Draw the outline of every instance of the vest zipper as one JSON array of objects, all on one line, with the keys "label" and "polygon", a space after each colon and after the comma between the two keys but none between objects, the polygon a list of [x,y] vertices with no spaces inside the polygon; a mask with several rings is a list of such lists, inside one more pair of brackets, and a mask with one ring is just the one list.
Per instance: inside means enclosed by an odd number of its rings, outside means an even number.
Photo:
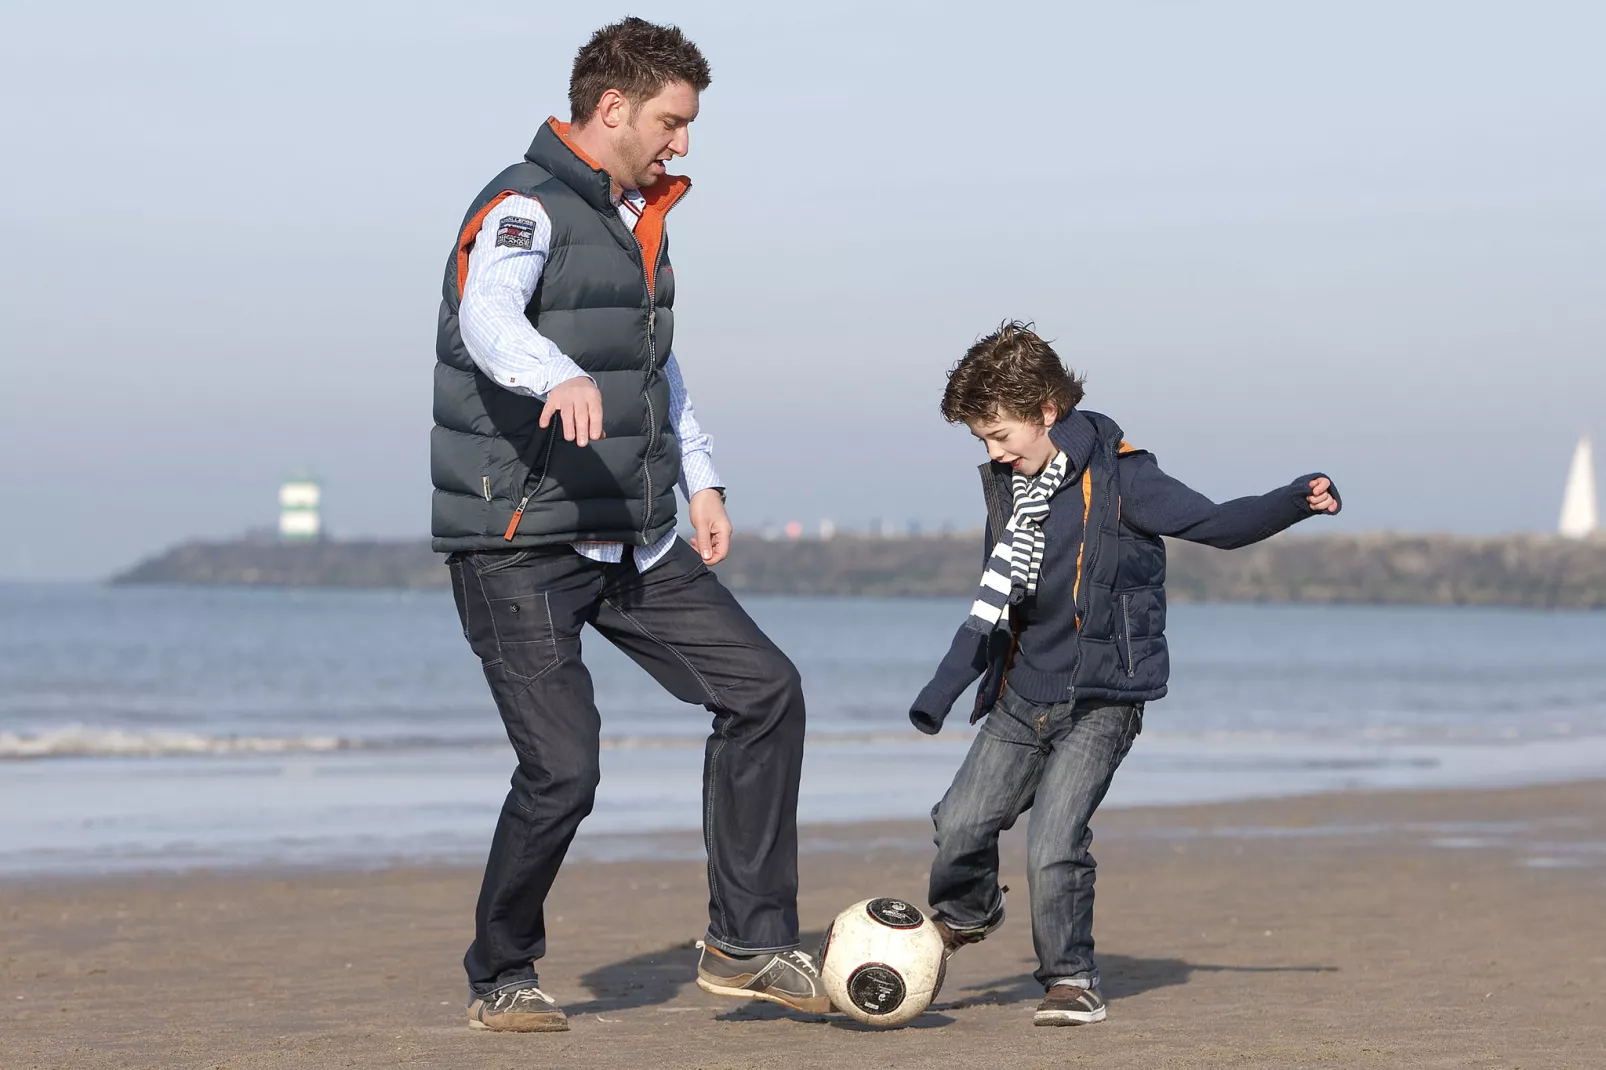
[{"label": "vest zipper", "polygon": [[[1104,515],[1108,513],[1110,502],[1109,488],[1118,477],[1114,455],[1105,447],[1110,470],[1105,476],[1101,515],[1099,519],[1099,533],[1101,536]],[[1102,537],[1097,537],[1094,542],[1087,564],[1086,574],[1089,578],[1087,602],[1087,611],[1074,606],[1081,614],[1081,620],[1087,620],[1091,604],[1092,580],[1102,544]],[[1074,704],[1075,698],[1075,681],[1083,657],[1082,632],[1079,626],[1075,638],[1076,652],[1073,660],[1072,679],[1068,700]],[[1091,527],[1093,518],[1090,510],[1083,536],[1084,540],[1094,536]],[[1093,455],[1089,456],[1088,465],[1093,465]]]},{"label": "vest zipper", "polygon": [[1135,668],[1132,652],[1130,594],[1123,594],[1121,598],[1127,674],[1129,678],[1135,676]]},{"label": "vest zipper", "polygon": [[[504,533],[504,541],[512,541],[529,501],[542,488],[549,467],[550,457],[556,437],[557,425],[555,422],[548,427],[546,448],[543,455],[540,473],[534,488],[523,495],[516,508]],[[529,479],[528,474],[524,485],[528,486]]]},{"label": "vest zipper", "polygon": [[[643,471],[646,490],[641,536],[643,546],[651,523],[654,495],[651,468],[651,464],[658,437],[656,411],[651,398],[651,383],[657,372],[655,335],[656,303],[653,278],[662,259],[665,237],[661,234],[650,276],[643,248],[641,257],[643,277],[648,297],[648,313],[647,318],[649,353],[649,365],[644,379],[643,398],[647,409],[649,424],[649,436],[643,462]],[[664,210],[664,217],[689,194],[689,186]],[[636,244],[642,249],[639,239]]]}]

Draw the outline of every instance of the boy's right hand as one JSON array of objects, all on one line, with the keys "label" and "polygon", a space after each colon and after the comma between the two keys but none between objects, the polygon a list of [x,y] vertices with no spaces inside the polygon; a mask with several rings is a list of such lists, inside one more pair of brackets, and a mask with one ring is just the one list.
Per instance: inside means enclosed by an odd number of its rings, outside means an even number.
[{"label": "boy's right hand", "polygon": [[1321,476],[1310,481],[1311,492],[1307,497],[1307,503],[1312,512],[1324,512],[1330,514],[1336,514],[1340,507],[1339,499],[1333,489],[1331,480],[1327,477]]}]

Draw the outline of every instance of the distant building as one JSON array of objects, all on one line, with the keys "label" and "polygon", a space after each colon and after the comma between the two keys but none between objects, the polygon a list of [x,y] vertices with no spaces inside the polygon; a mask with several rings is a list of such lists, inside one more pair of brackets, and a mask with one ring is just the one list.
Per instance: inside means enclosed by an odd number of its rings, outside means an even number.
[{"label": "distant building", "polygon": [[820,540],[829,540],[833,538],[837,531],[836,523],[828,518],[820,520],[818,532]]},{"label": "distant building", "polygon": [[784,531],[786,538],[791,541],[795,541],[801,538],[803,531],[803,526],[798,520],[790,520],[785,524]]},{"label": "distant building", "polygon": [[281,510],[279,522],[279,534],[282,539],[294,541],[309,541],[318,539],[321,535],[321,523],[319,511],[321,492],[319,484],[310,478],[290,479],[281,485],[279,496]]},{"label": "distant building", "polygon": [[1558,527],[1558,534],[1570,538],[1588,538],[1599,531],[1599,521],[1592,448],[1590,437],[1586,434],[1579,439],[1569,470]]}]

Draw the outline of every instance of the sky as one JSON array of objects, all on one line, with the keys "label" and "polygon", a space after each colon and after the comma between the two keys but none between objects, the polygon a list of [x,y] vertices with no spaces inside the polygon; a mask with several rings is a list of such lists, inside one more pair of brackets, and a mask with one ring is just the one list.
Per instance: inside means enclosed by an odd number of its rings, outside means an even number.
[{"label": "sky", "polygon": [[1606,440],[1606,235],[1606,8],[1592,3],[1170,1],[749,5],[692,1],[619,7],[493,2],[72,3],[10,0],[0,14],[0,406],[0,579],[98,578],[188,537],[225,537],[274,523],[278,482],[306,470],[324,483],[326,527],[336,536],[426,537],[431,371],[442,268],[468,202],[565,103],[572,54],[601,22],[631,14],[678,24],[704,49],[714,72],[683,166],[696,188],[670,219],[678,288],[676,351],[726,484],[737,535],[783,521],[980,526],[979,446],[937,413],[945,372],[974,340],[1008,317],[1032,320],[1087,382],[1087,407],[1110,414],[1170,472],[1218,499],[1263,491],[1313,469],[1334,475],[1347,505],[1327,530],[1542,531],[1555,527],[1568,458],[1581,431]]}]

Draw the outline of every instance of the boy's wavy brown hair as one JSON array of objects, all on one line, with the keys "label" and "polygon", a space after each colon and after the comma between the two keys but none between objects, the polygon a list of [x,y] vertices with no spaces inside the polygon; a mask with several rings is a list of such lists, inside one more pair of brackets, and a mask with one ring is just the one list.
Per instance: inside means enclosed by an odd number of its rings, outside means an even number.
[{"label": "boy's wavy brown hair", "polygon": [[952,423],[986,421],[1006,416],[1022,420],[1042,420],[1042,405],[1051,404],[1061,418],[1084,398],[1083,380],[1066,368],[1052,347],[1033,330],[1033,324],[1007,320],[999,329],[977,341],[950,371],[941,406],[943,418]]}]

